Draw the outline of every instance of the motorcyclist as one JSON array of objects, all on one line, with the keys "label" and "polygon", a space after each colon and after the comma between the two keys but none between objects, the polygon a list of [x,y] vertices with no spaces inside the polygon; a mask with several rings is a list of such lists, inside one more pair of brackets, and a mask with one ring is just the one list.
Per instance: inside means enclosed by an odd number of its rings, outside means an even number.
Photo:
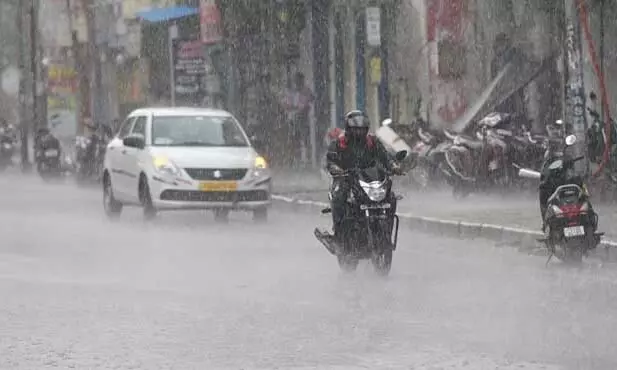
[{"label": "motorcyclist", "polygon": [[331,194],[331,201],[334,238],[336,239],[342,235],[342,227],[345,209],[345,203],[348,197],[351,186],[349,179],[346,175],[347,171],[354,168],[361,168],[370,166],[374,162],[379,163],[394,174],[400,174],[401,170],[399,165],[389,157],[386,149],[376,136],[369,134],[370,121],[364,112],[357,110],[352,110],[346,114],[344,119],[345,129],[339,136],[337,140],[333,140],[328,147],[328,153],[335,153],[336,160],[327,159],[326,168],[333,178]]},{"label": "motorcyclist", "polygon": [[54,149],[60,151],[61,147],[60,142],[51,132],[48,128],[40,128],[37,132],[35,138],[36,160],[40,160],[43,153],[47,150]]}]

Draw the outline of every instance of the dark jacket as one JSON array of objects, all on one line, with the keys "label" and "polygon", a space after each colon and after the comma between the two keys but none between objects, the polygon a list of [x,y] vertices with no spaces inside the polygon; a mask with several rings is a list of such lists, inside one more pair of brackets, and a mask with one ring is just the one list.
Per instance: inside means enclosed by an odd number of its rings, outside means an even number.
[{"label": "dark jacket", "polygon": [[327,160],[327,169],[330,170],[332,163],[344,170],[356,168],[364,168],[372,166],[376,162],[381,165],[390,170],[392,166],[387,151],[381,142],[372,134],[367,135],[366,140],[358,142],[350,140],[343,134],[337,139],[332,141],[328,148],[328,152],[337,153],[337,161]]}]

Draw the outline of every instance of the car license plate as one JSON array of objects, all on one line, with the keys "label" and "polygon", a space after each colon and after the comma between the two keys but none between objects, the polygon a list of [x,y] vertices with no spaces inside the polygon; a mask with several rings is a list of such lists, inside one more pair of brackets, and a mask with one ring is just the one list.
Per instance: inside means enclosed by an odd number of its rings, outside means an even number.
[{"label": "car license plate", "polygon": [[367,205],[361,205],[360,208],[361,210],[376,209],[387,209],[391,208],[391,204],[387,203],[383,203],[385,204]]},{"label": "car license plate", "polygon": [[199,185],[199,190],[206,192],[218,192],[216,191],[225,192],[231,192],[237,190],[237,182],[233,181],[209,181],[205,182],[201,182]]},{"label": "car license plate", "polygon": [[564,236],[567,238],[586,235],[585,234],[584,226],[577,226],[573,227],[570,227],[564,228]]},{"label": "car license plate", "polygon": [[48,157],[53,157],[58,155],[58,151],[54,149],[50,149],[45,151],[45,156]]}]

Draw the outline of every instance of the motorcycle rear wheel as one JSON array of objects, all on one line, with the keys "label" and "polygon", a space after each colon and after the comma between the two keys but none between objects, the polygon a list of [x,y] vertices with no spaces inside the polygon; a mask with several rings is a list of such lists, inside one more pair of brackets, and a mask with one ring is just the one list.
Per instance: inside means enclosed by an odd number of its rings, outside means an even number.
[{"label": "motorcycle rear wheel", "polygon": [[348,255],[338,255],[337,258],[339,266],[342,271],[346,273],[350,273],[355,272],[360,261],[356,258]]},{"label": "motorcycle rear wheel", "polygon": [[582,264],[583,254],[583,248],[579,245],[574,246],[576,245],[569,246],[571,245],[566,245],[564,249],[565,254],[564,257],[564,262],[568,263],[569,264],[578,266],[578,265]]}]

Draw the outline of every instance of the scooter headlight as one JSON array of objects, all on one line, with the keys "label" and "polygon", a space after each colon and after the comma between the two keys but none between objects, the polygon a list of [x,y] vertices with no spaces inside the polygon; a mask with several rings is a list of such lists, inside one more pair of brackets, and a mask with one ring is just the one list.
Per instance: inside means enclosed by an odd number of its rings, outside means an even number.
[{"label": "scooter headlight", "polygon": [[384,182],[375,181],[368,183],[360,181],[360,185],[370,200],[377,202],[381,201],[385,198],[386,194],[386,190],[384,187]]}]

